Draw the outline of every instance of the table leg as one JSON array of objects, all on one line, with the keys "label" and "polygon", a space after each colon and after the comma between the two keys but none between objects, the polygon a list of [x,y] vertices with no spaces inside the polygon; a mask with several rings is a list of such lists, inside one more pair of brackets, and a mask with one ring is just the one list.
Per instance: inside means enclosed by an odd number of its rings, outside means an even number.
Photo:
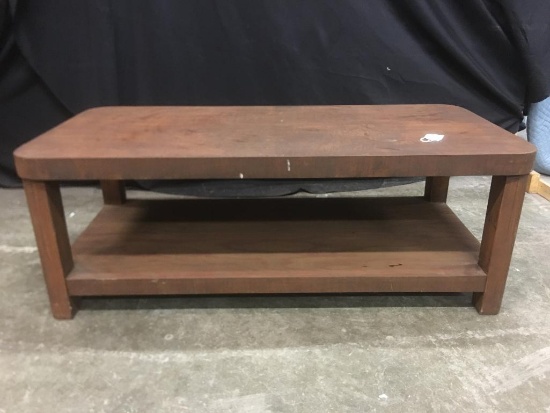
[{"label": "table leg", "polygon": [[44,276],[50,301],[51,309],[54,317],[58,319],[68,319],[72,318],[77,309],[75,300],[69,296],[65,278],[72,269],[74,264],[67,230],[62,201],[58,183],[54,182],[41,182],[24,180],[23,184],[29,208]]},{"label": "table leg", "polygon": [[425,192],[424,197],[427,201],[434,202],[446,202],[447,198],[449,182],[450,177],[446,176],[436,177],[426,177]]},{"label": "table leg", "polygon": [[497,314],[500,309],[519,222],[527,183],[528,175],[521,176],[493,176],[489,197],[485,223],[480,250],[479,265],[487,273],[487,280],[484,293],[474,293],[473,303],[480,314]]},{"label": "table leg", "polygon": [[124,181],[120,180],[104,180],[100,181],[103,194],[104,203],[107,204],[118,205],[123,204],[126,200],[126,193],[124,183]]}]

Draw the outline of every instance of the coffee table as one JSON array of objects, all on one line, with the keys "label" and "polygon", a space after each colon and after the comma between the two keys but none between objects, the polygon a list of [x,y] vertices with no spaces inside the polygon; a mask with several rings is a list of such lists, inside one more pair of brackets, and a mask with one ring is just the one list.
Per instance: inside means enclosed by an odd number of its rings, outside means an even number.
[{"label": "coffee table", "polygon": [[[71,319],[77,309],[77,297],[125,295],[401,292],[472,292],[476,309],[482,314],[497,314],[500,308],[528,178],[536,152],[532,145],[462,108],[445,105],[390,105],[380,106],[212,107],[106,107],[87,110],[15,150],[16,166],[24,185],[54,318]],[[124,180],[173,179],[333,179],[338,178],[427,177],[423,197],[361,198],[195,199],[125,200]],[[449,176],[492,175],[483,239],[479,243],[446,204]],[[71,248],[58,181],[100,180],[106,205]],[[440,141],[422,139],[427,134],[445,135]]]}]

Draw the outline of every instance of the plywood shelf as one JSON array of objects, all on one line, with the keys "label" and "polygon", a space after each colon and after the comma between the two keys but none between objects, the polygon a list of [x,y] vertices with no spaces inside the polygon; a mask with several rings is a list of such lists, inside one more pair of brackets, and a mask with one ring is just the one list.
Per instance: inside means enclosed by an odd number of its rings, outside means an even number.
[{"label": "plywood shelf", "polygon": [[70,295],[209,294],[371,292],[476,292],[485,290],[486,275],[478,265],[479,243],[445,203],[429,203],[422,198],[291,198],[262,200],[134,200],[121,205],[106,205],[73,246],[75,265],[66,282]]}]

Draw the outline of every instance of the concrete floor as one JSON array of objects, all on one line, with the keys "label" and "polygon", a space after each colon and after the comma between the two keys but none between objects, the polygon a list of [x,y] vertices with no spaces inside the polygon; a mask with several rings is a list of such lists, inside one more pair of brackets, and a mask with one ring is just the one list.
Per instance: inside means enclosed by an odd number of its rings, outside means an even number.
[{"label": "concrete floor", "polygon": [[[188,298],[85,300],[82,309],[73,321],[55,321],[51,316],[22,190],[0,190],[0,262],[0,413],[15,412],[209,412],[444,412],[448,411],[519,412],[550,412],[550,264],[549,255],[550,203],[535,195],[527,195],[502,311],[499,316],[480,316],[469,305],[470,295],[383,296],[219,297]],[[452,178],[449,203],[476,236],[480,235],[490,180],[483,178]],[[98,189],[74,188],[63,190],[71,237],[76,237],[102,205]],[[420,194],[420,183],[387,190],[382,194]]]}]

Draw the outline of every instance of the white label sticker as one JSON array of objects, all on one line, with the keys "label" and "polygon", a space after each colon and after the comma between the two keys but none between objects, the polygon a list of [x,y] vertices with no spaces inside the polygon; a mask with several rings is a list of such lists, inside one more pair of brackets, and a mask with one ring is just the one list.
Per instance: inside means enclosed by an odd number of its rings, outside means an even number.
[{"label": "white label sticker", "polygon": [[445,135],[435,134],[427,134],[419,140],[422,142],[438,142],[443,140],[444,136]]}]

